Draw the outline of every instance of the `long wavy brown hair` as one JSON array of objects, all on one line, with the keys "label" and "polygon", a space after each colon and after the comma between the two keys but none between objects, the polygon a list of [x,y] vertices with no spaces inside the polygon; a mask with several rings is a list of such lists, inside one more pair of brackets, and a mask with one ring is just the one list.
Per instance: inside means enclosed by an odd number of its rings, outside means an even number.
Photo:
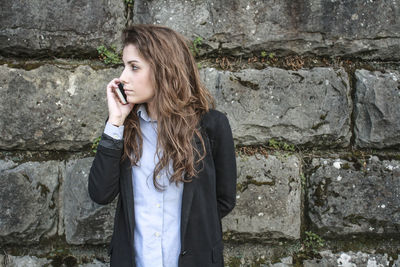
[{"label": "long wavy brown hair", "polygon": [[[205,144],[201,134],[199,125],[202,115],[214,106],[214,101],[210,93],[201,82],[197,66],[191,51],[187,45],[188,41],[180,34],[164,26],[150,25],[134,25],[126,28],[122,34],[122,46],[134,45],[144,59],[150,64],[152,75],[152,82],[155,89],[154,101],[158,104],[153,107],[157,117],[157,156],[159,160],[154,170],[153,177],[153,184],[158,190],[162,190],[162,186],[157,181],[156,176],[165,168],[169,177],[170,182],[189,181],[198,174],[196,168],[205,156]],[[121,160],[129,158],[132,166],[136,166],[141,157],[143,139],[141,133],[138,115],[137,116],[138,105],[136,105],[124,121],[124,152]],[[200,152],[195,145],[195,139],[199,140],[201,144]],[[172,165],[173,173],[168,173],[170,161]]]}]

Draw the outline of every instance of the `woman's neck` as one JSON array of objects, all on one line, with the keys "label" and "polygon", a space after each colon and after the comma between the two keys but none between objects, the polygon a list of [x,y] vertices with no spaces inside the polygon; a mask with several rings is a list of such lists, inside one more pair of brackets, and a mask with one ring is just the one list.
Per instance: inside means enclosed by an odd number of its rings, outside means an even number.
[{"label": "woman's neck", "polygon": [[154,108],[154,102],[152,101],[150,102],[148,102],[146,106],[147,106],[147,112],[149,117],[154,121],[158,120],[157,119],[157,115]]}]

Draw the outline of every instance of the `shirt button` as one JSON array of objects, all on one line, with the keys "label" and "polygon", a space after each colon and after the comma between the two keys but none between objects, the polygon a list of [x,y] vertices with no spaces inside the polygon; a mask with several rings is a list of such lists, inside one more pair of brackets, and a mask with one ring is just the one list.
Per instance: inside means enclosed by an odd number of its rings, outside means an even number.
[{"label": "shirt button", "polygon": [[112,136],[116,139],[118,139],[120,137],[116,134],[115,134]]},{"label": "shirt button", "polygon": [[156,178],[159,179],[162,177],[159,175],[157,175]]},{"label": "shirt button", "polygon": [[160,204],[156,204],[156,207],[159,208],[160,208],[161,205]]},{"label": "shirt button", "polygon": [[159,232],[155,232],[155,236],[158,237],[160,236],[160,233]]}]

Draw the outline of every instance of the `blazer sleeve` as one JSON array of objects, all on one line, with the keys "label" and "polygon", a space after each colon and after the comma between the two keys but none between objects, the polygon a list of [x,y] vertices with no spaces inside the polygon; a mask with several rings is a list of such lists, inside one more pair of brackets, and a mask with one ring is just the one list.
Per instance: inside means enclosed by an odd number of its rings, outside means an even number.
[{"label": "blazer sleeve", "polygon": [[235,151],[231,128],[227,117],[218,111],[219,116],[215,123],[215,127],[213,139],[213,157],[215,165],[216,175],[216,182],[217,204],[220,215],[220,219],[224,217],[235,207],[236,201],[236,191],[237,173]]},{"label": "blazer sleeve", "polygon": [[104,133],[103,133],[99,142],[98,148],[89,173],[88,186],[89,197],[95,202],[99,204],[104,205],[112,202],[119,192],[120,162],[123,149],[123,140],[116,140]]}]

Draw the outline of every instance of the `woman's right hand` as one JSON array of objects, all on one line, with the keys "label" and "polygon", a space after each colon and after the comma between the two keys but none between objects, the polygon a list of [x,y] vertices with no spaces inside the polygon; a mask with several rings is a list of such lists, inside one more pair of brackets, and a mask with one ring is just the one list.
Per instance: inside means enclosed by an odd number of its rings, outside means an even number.
[{"label": "woman's right hand", "polygon": [[118,126],[122,126],[125,120],[125,119],[128,115],[134,106],[134,103],[122,104],[120,101],[115,91],[118,87],[118,85],[121,81],[117,78],[114,78],[107,86],[107,98],[109,117],[108,121],[112,124]]}]

